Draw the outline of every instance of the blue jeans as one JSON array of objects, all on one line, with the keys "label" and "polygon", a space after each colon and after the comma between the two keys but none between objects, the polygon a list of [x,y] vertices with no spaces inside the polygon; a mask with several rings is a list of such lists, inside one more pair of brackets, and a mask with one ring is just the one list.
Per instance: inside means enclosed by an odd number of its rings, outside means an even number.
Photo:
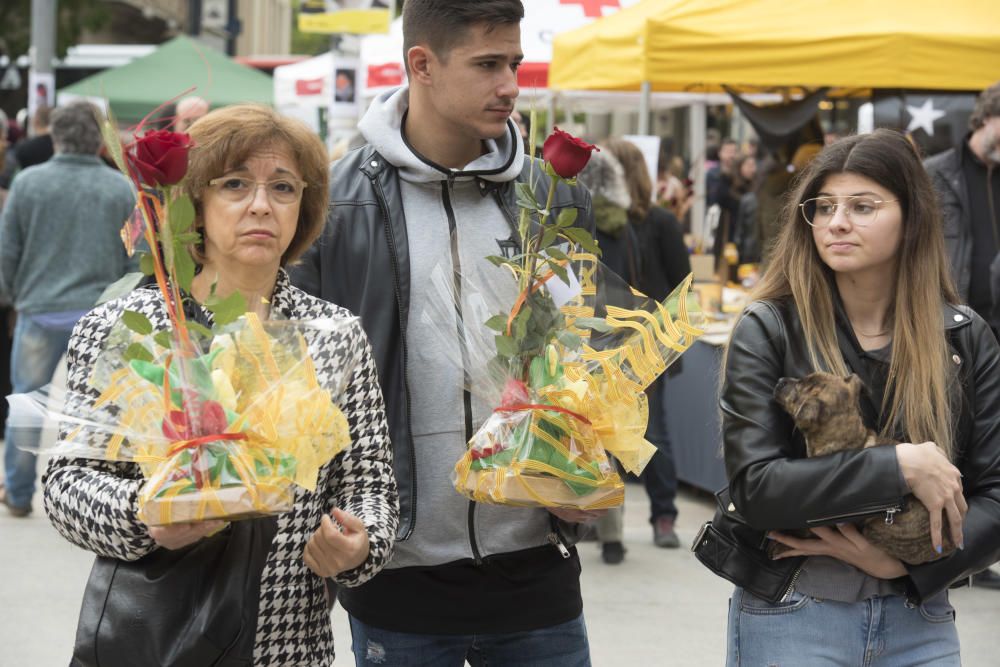
[{"label": "blue jeans", "polygon": [[676,517],[678,512],[675,503],[678,482],[675,462],[667,430],[665,400],[665,375],[661,375],[650,387],[648,398],[649,408],[649,419],[645,437],[652,444],[656,446],[657,450],[640,476],[650,501],[650,522],[662,516]]},{"label": "blue jeans", "polygon": [[[61,358],[66,351],[72,330],[53,330],[42,327],[33,322],[29,315],[20,315],[15,326],[11,356],[11,383],[13,393],[25,393],[37,390],[50,383]],[[6,474],[7,502],[17,507],[30,507],[35,488],[36,468],[36,454],[40,433],[36,430],[13,429],[8,425],[5,430],[5,445],[4,462]]]},{"label": "blue jeans", "polygon": [[350,615],[352,647],[357,667],[373,665],[416,667],[462,667],[467,661],[474,667],[587,667],[591,666],[587,634],[583,614],[577,620],[538,630],[503,634],[465,635],[432,635],[403,633],[384,630],[367,625]]},{"label": "blue jeans", "polygon": [[908,604],[903,596],[874,597],[858,603],[845,603],[815,599],[794,591],[786,602],[771,604],[737,587],[730,601],[727,646],[727,667],[785,665],[883,667],[908,667],[914,665],[932,665],[936,667],[960,667],[961,663],[954,611],[945,592],[918,606]]}]

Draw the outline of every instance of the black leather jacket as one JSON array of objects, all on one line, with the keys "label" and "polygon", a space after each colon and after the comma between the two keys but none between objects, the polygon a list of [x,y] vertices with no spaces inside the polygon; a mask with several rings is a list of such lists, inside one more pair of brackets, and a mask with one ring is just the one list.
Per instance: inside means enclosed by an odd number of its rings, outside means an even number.
[{"label": "black leather jacket", "polygon": [[[406,539],[413,530],[417,498],[415,459],[409,418],[410,392],[406,369],[408,343],[406,333],[410,301],[409,245],[397,170],[369,145],[351,152],[334,165],[331,175],[331,209],[323,235],[296,266],[289,268],[293,283],[309,293],[346,308],[360,317],[373,348],[394,451],[394,466],[399,492],[399,539]],[[594,225],[589,193],[582,187],[570,187],[560,184],[554,197],[553,216],[564,208],[578,208],[578,224],[593,233]],[[512,238],[516,238],[517,216],[514,182],[496,183],[479,179],[479,185],[485,196],[493,196],[511,224]],[[535,191],[541,202],[547,199],[548,179],[536,179]],[[530,160],[526,158],[520,180],[526,180]]]},{"label": "black leather jacket", "polygon": [[[799,315],[790,301],[759,301],[750,305],[734,331],[726,367],[725,386],[721,397],[727,474],[732,504],[748,525],[760,531],[793,529],[851,521],[902,507],[907,491],[892,447],[878,447],[806,459],[804,441],[785,412],[771,396],[780,377],[801,377],[812,372]],[[966,306],[944,308],[944,325],[958,371],[962,395],[953,397],[958,408],[954,460],[961,472],[969,509],[964,524],[964,549],[936,562],[908,567],[913,595],[924,600],[1000,560],[1000,347],[986,323]],[[751,562],[761,556],[761,542],[743,545],[735,557]],[[857,346],[853,333],[840,319],[838,334],[847,344]]]},{"label": "black leather jacket", "polygon": [[927,159],[924,164],[935,190],[942,215],[944,237],[952,274],[957,289],[962,299],[968,299],[971,278],[972,230],[969,197],[961,164],[962,146],[960,145]]}]

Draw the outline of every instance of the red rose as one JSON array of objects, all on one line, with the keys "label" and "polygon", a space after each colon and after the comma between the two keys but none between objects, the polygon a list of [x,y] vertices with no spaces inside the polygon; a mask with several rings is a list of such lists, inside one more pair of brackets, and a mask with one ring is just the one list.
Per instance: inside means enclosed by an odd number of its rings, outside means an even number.
[{"label": "red rose", "polygon": [[187,416],[183,411],[175,410],[171,410],[167,414],[162,423],[162,431],[165,437],[175,442],[189,439],[191,436],[191,432]]},{"label": "red rose", "polygon": [[596,146],[587,143],[557,128],[545,141],[543,145],[543,154],[544,158],[558,175],[565,179],[570,179],[575,177],[581,172],[588,162],[592,151],[599,150]]},{"label": "red rose", "polygon": [[201,424],[201,431],[200,435],[210,435],[223,434],[228,425],[228,420],[223,406],[219,403],[212,400],[208,400],[202,405]]},{"label": "red rose", "polygon": [[136,140],[132,161],[145,183],[149,185],[165,186],[177,184],[186,174],[188,163],[188,153],[191,143],[190,136],[185,133],[172,132],[163,130],[147,131],[147,133]]}]

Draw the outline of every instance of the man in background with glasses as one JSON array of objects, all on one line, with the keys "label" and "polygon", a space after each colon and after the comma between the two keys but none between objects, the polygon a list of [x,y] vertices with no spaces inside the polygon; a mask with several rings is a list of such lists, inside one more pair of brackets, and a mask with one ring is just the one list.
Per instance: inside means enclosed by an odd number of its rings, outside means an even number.
[{"label": "man in background with glasses", "polygon": [[[980,93],[970,119],[970,133],[961,144],[927,160],[925,165],[938,195],[943,217],[944,231],[953,277],[960,294],[967,303],[991,325],[995,334],[1000,335],[1000,222],[1000,81]],[[991,569],[974,576],[973,584],[1000,590],[1000,575]]]}]

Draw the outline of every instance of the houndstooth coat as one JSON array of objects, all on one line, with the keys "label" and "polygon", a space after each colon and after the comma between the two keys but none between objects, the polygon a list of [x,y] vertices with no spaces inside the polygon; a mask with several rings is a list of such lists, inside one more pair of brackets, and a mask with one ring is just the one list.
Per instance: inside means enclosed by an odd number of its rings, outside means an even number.
[{"label": "houndstooth coat", "polygon": [[[330,665],[335,655],[324,581],[307,569],[302,556],[308,539],[319,526],[321,517],[337,506],[361,518],[370,536],[370,554],[364,564],[334,578],[342,586],[357,586],[374,576],[389,559],[398,520],[397,490],[391,464],[391,450],[376,369],[366,335],[358,322],[345,333],[306,335],[320,384],[328,388],[338,383],[340,350],[363,347],[362,356],[339,403],[349,422],[352,444],[321,469],[315,493],[296,487],[294,510],[279,517],[278,529],[262,575],[260,604],[254,654],[254,665],[281,667]],[[45,510],[56,529],[71,543],[100,555],[134,561],[157,548],[137,516],[137,495],[143,479],[136,464],[82,459],[53,458],[43,479]],[[68,349],[68,390],[97,396],[88,381],[93,364],[112,328],[126,308],[144,313],[158,330],[169,324],[159,291],[141,288],[124,297],[92,310],[76,325]],[[282,270],[271,299],[273,318],[302,319],[349,316],[348,311],[310,296],[291,285]]]}]

